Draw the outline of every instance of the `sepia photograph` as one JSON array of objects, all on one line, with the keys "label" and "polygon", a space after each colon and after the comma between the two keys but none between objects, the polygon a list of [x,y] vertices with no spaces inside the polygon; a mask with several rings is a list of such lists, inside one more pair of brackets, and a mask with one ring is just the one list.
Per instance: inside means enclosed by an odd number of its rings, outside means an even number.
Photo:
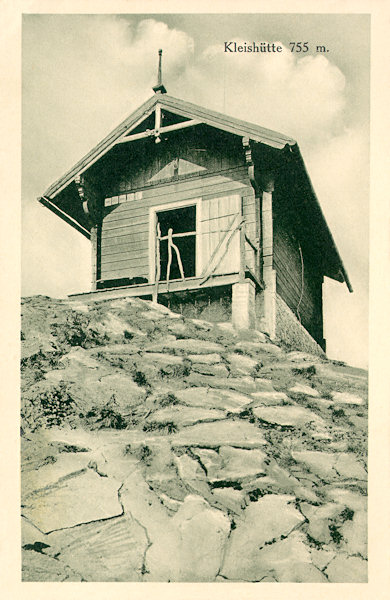
[{"label": "sepia photograph", "polygon": [[22,14],[22,215],[20,463],[21,475],[21,582],[274,583],[368,583],[367,527],[369,220],[370,136],[370,14],[223,13]]}]

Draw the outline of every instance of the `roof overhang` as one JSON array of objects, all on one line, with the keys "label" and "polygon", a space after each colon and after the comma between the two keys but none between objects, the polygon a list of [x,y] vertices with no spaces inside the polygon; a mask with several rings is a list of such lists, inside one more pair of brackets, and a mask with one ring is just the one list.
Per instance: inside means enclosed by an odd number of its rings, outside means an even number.
[{"label": "roof overhang", "polygon": [[[164,108],[180,116],[192,121],[191,126],[202,123],[233,134],[248,137],[253,140],[280,149],[284,148],[286,144],[296,144],[295,140],[284,135],[235,118],[224,115],[172,97],[166,94],[156,94],[143,104],[119,125],[66,173],[52,184],[43,195],[51,200],[57,195],[79,175],[85,171],[114,147],[116,144],[134,140],[143,137],[155,135],[173,130],[172,126],[167,128],[159,127],[138,134],[138,138],[131,136],[131,132],[135,130],[142,122],[154,112],[158,113]],[[180,127],[190,126],[184,121]]]},{"label": "roof overhang", "polygon": [[[305,183],[310,191],[309,196],[317,214],[322,223],[322,230],[324,234],[324,240],[330,249],[333,264],[337,265],[337,269],[332,268],[330,276],[346,283],[351,292],[352,287],[331,233],[328,227],[312,185],[299,149],[295,140],[285,135],[242,120],[237,119],[164,94],[156,94],[145,102],[60,178],[53,183],[38,200],[62,219],[88,238],[90,237],[88,221],[81,216],[69,214],[59,200],[66,189],[70,195],[76,192],[75,180],[112,149],[119,144],[130,143],[143,138],[154,136],[157,142],[162,134],[202,124],[251,140],[256,143],[263,144],[277,150],[289,149],[294,158],[295,166],[304,177]],[[173,125],[161,126],[161,113],[164,109],[180,117],[181,121]],[[154,114],[154,128],[147,128],[142,124]]]}]

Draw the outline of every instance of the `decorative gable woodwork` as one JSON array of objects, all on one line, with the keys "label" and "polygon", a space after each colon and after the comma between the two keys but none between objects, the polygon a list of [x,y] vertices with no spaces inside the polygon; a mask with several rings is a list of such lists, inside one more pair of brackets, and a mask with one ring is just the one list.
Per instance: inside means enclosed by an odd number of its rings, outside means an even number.
[{"label": "decorative gable woodwork", "polygon": [[193,173],[197,173],[208,170],[202,166],[186,160],[178,158],[170,162],[148,180],[148,183],[151,183],[163,180],[171,179],[186,175]]}]

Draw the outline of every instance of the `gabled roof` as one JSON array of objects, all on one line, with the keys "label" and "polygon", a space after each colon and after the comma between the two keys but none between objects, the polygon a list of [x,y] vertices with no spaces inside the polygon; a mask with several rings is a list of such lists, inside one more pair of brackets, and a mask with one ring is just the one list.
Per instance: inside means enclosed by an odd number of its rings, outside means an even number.
[{"label": "gabled roof", "polygon": [[106,154],[119,143],[130,141],[149,135],[158,136],[158,130],[145,130],[139,134],[140,127],[148,117],[159,110],[164,109],[184,120],[176,125],[161,128],[161,132],[199,124],[204,124],[229,133],[240,136],[279,150],[290,148],[292,154],[295,158],[295,167],[299,172],[304,186],[308,191],[309,203],[314,216],[321,225],[323,247],[327,249],[332,262],[327,275],[347,284],[349,290],[352,291],[352,287],[331,233],[328,227],[317,198],[312,186],[297,144],[295,140],[285,135],[236,118],[231,117],[170,96],[164,93],[156,93],[129,116],[66,173],[51,185],[38,200],[88,238],[90,237],[89,228],[82,214],[66,209],[61,209],[57,197],[62,197],[70,188],[76,177],[80,175]]},{"label": "gabled roof", "polygon": [[51,199],[78,175],[84,171],[110,150],[121,137],[128,134],[154,111],[156,104],[183,117],[194,119],[211,126],[237,135],[249,137],[251,139],[279,149],[283,148],[287,144],[296,144],[295,140],[282,134],[239,119],[234,118],[164,94],[156,94],[143,104],[119,125],[66,173],[50,186],[44,193],[44,197]]}]

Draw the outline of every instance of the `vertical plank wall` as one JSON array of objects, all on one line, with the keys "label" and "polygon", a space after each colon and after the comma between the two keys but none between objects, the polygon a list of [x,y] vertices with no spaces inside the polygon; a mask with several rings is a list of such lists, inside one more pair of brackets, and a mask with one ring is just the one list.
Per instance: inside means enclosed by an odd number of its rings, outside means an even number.
[{"label": "vertical plank wall", "polygon": [[[310,255],[310,248],[301,244],[297,233],[287,215],[283,215],[280,210],[275,210],[274,215],[274,267],[276,271],[276,291],[302,323],[315,340],[322,342],[323,333],[322,320],[322,274],[314,267]],[[300,245],[303,259],[303,271],[300,249]]]}]

